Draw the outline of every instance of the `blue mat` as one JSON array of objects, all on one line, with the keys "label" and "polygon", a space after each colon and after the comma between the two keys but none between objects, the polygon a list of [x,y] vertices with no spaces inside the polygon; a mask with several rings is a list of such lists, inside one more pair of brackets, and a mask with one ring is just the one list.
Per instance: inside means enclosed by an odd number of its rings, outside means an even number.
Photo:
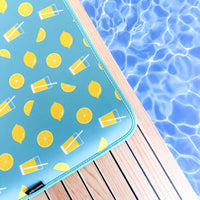
[{"label": "blue mat", "polygon": [[1,134],[0,147],[0,200],[25,199],[31,198],[95,159],[129,137],[134,131],[136,127],[136,118],[132,109],[110,74],[84,30],[77,17],[67,1],[58,0],[54,2],[47,0],[40,2],[32,1],[22,3],[0,0],[0,17],[0,65],[1,69],[0,78],[0,130]]}]

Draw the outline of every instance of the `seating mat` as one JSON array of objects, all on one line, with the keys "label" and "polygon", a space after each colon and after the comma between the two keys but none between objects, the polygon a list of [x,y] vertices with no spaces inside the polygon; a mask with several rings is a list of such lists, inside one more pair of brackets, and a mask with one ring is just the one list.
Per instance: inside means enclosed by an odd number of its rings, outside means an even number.
[{"label": "seating mat", "polygon": [[102,60],[68,1],[64,0],[52,1],[48,0],[38,1],[31,0],[27,2],[6,0],[0,0],[0,84],[0,196],[0,200],[29,199],[36,195],[92,161],[122,142],[133,133],[136,127],[136,118],[132,109]]}]

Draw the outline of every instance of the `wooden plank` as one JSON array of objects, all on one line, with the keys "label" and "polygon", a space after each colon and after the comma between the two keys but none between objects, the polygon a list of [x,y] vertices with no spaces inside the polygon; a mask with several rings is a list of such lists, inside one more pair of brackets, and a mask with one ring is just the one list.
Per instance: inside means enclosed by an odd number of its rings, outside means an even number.
[{"label": "wooden plank", "polygon": [[60,182],[56,184],[47,190],[47,193],[50,199],[53,200],[62,200],[60,199],[65,200],[70,200],[70,198],[67,193],[61,182]]},{"label": "wooden plank", "polygon": [[44,191],[43,193],[42,193],[31,199],[32,200],[48,200],[48,198],[45,193]]},{"label": "wooden plank", "polygon": [[[132,200],[136,199],[128,184],[120,171],[120,170],[111,155],[112,154],[107,153],[102,157],[95,161],[95,162],[97,165],[102,174],[114,195],[116,199],[121,199],[128,200],[132,199]],[[125,194],[127,195],[124,195]]]},{"label": "wooden plank", "polygon": [[134,158],[128,147],[124,142],[123,144],[116,148],[112,150],[112,152],[115,158],[126,177],[132,187],[138,198],[139,199],[152,199],[150,200],[158,199],[158,197],[156,195],[156,194],[148,181],[143,172]]},{"label": "wooden plank", "polygon": [[150,118],[146,112],[130,86],[126,80],[122,73],[111,54],[89,18],[86,12],[81,4],[79,0],[69,0],[69,2],[75,11],[89,36],[98,51],[104,62],[105,62],[113,76],[122,90],[132,106],[137,116],[139,124],[144,134],[152,148],[160,162],[160,163],[164,168],[167,174],[180,195],[184,199],[194,199],[199,200],[189,183],[175,160],[158,132]]},{"label": "wooden plank", "polygon": [[137,158],[141,166],[147,175],[150,181],[157,192],[159,197],[162,199],[171,199],[176,200],[180,199],[169,180],[157,160],[150,148],[146,142],[142,134],[139,129],[137,129],[134,137],[131,137],[128,141],[128,143],[133,152]]},{"label": "wooden plank", "polygon": [[110,199],[108,200],[114,199],[112,195],[102,177],[95,166],[93,162],[86,167],[83,168],[79,171],[81,176],[90,192],[92,196],[95,200]]},{"label": "wooden plank", "polygon": [[63,182],[67,189],[72,199],[85,199],[89,200],[92,199],[89,193],[84,185],[84,184],[81,179],[77,172],[75,173],[74,173],[68,177],[63,180]]}]

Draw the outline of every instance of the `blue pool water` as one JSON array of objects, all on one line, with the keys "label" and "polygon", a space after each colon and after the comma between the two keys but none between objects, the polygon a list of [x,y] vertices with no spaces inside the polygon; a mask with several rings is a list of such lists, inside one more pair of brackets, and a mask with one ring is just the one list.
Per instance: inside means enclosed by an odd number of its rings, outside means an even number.
[{"label": "blue pool water", "polygon": [[81,0],[81,1],[89,15],[124,74],[158,129],[163,138],[197,194],[200,196],[200,4],[199,0],[96,0]]}]

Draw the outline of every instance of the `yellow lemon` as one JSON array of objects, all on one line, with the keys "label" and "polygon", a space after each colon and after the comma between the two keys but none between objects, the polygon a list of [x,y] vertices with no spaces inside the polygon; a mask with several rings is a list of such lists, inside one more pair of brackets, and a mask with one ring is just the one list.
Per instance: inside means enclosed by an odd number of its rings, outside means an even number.
[{"label": "yellow lemon", "polygon": [[83,42],[86,47],[90,47],[88,43],[85,38],[83,38]]},{"label": "yellow lemon", "polygon": [[20,125],[16,124],[12,130],[12,136],[13,140],[19,143],[20,145],[22,143],[25,138],[25,132],[24,128]]},{"label": "yellow lemon", "polygon": [[37,142],[40,147],[45,148],[46,148],[52,145],[54,139],[53,135],[50,131],[46,130],[45,130],[41,132],[40,132],[37,137]]},{"label": "yellow lemon", "polygon": [[65,163],[59,163],[55,165],[54,168],[55,170],[64,171],[69,171],[70,169],[70,167]]},{"label": "yellow lemon", "polygon": [[34,102],[34,100],[31,100],[27,102],[24,106],[24,113],[28,116],[30,116]]},{"label": "yellow lemon", "polygon": [[47,65],[51,68],[56,68],[60,66],[62,62],[62,59],[60,55],[56,53],[51,53],[53,54],[48,55],[46,61]]},{"label": "yellow lemon", "polygon": [[121,101],[122,100],[117,91],[115,89],[115,97],[119,100]]},{"label": "yellow lemon", "polygon": [[14,163],[14,160],[11,154],[5,153],[1,155],[0,156],[0,170],[5,171],[7,171],[11,169]]},{"label": "yellow lemon", "polygon": [[64,108],[60,103],[54,102],[50,110],[50,112],[53,118],[57,119],[57,120],[61,121],[62,117],[63,119],[64,113]]},{"label": "yellow lemon", "polygon": [[18,7],[18,11],[21,16],[26,17],[31,15],[33,11],[33,7],[30,3],[26,2],[23,3],[19,5],[21,6]]},{"label": "yellow lemon", "polygon": [[5,49],[1,49],[0,52],[0,56],[2,57],[9,58],[10,60],[11,56],[11,55],[9,51]]},{"label": "yellow lemon", "polygon": [[88,108],[82,108],[80,109],[79,109],[76,115],[77,121],[82,124],[87,124],[92,120],[93,116],[93,115],[92,111]]},{"label": "yellow lemon", "polygon": [[21,199],[25,197],[26,196],[28,195],[24,192],[27,192],[29,190],[26,186],[22,185],[18,199]]},{"label": "yellow lemon", "polygon": [[14,89],[18,89],[22,87],[24,85],[25,79],[24,81],[24,76],[22,74],[18,73],[14,74],[10,77],[9,82],[10,86]]},{"label": "yellow lemon", "polygon": [[76,86],[71,85],[63,83],[61,83],[61,87],[63,91],[68,93],[73,92],[76,88]]},{"label": "yellow lemon", "polygon": [[73,38],[71,34],[64,31],[63,31],[60,37],[60,41],[63,46],[69,48],[72,46],[73,42]]},{"label": "yellow lemon", "polygon": [[108,143],[106,139],[102,137],[100,143],[98,150],[98,152],[100,152],[105,149],[108,145]]},{"label": "yellow lemon", "polygon": [[38,34],[36,41],[37,42],[42,42],[46,37],[46,31],[42,28],[40,28]]},{"label": "yellow lemon", "polygon": [[0,13],[4,14],[7,9],[7,4],[6,0],[0,0]]},{"label": "yellow lemon", "polygon": [[100,84],[99,83],[95,81],[91,81],[88,87],[88,90],[91,96],[98,98],[99,98],[102,92],[102,88]]},{"label": "yellow lemon", "polygon": [[35,54],[33,52],[27,51],[24,56],[23,60],[25,65],[28,67],[32,68],[33,69],[37,62],[37,58]]}]

